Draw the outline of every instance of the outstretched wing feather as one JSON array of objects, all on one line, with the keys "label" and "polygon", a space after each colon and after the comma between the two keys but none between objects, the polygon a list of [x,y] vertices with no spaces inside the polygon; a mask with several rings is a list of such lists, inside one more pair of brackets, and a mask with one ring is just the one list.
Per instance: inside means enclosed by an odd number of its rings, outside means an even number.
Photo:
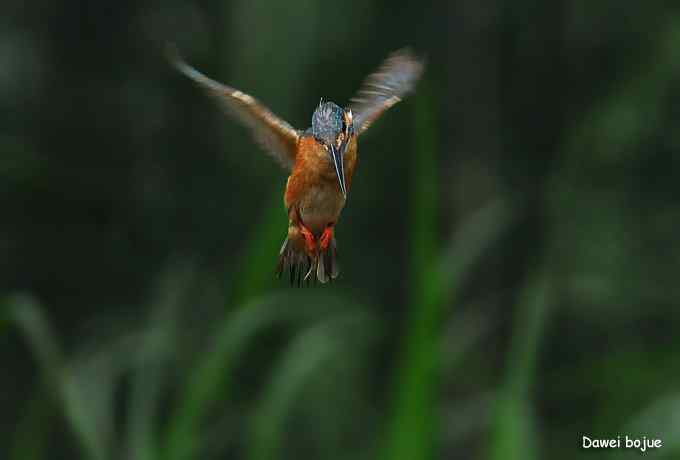
[{"label": "outstretched wing feather", "polygon": [[350,107],[354,117],[354,125],[358,135],[364,132],[383,113],[398,102],[414,88],[424,69],[424,62],[413,55],[409,49],[402,49],[391,54],[376,71],[367,77],[361,88],[350,102]]},{"label": "outstretched wing feather", "polygon": [[250,95],[211,79],[188,64],[176,52],[169,50],[169,57],[172,63],[177,70],[192,80],[210,95],[216,98],[227,111],[251,130],[257,142],[286,169],[291,170],[295,161],[296,147],[301,133],[284,120],[278,117],[266,107]]}]

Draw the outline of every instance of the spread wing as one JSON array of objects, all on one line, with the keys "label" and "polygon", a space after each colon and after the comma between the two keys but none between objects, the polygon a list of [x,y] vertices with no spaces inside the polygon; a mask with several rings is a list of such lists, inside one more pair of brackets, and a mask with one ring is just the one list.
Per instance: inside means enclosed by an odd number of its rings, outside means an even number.
[{"label": "spread wing", "polygon": [[367,77],[358,93],[350,100],[350,108],[353,114],[355,129],[358,135],[363,132],[384,112],[398,102],[408,93],[413,90],[424,69],[424,62],[413,55],[409,49],[402,49],[391,54],[382,64],[377,71]]},{"label": "spread wing", "polygon": [[211,79],[189,65],[174,50],[169,49],[168,53],[170,61],[177,70],[192,80],[209,94],[217,99],[234,117],[251,130],[256,140],[284,167],[290,170],[294,164],[296,148],[300,133],[284,120],[278,117],[253,97],[240,91]]}]

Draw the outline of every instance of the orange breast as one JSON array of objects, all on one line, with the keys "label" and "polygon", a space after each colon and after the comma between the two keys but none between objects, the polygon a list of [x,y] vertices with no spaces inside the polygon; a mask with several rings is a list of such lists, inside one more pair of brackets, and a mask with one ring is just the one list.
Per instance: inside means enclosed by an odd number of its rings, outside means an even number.
[{"label": "orange breast", "polygon": [[[320,234],[328,224],[336,223],[345,204],[345,200],[340,190],[335,172],[325,149],[312,136],[303,136],[300,140],[295,164],[287,184],[284,201],[287,209],[295,207],[305,225],[316,234]],[[356,138],[353,138],[346,151],[344,163],[346,184],[348,193],[356,162]]]}]

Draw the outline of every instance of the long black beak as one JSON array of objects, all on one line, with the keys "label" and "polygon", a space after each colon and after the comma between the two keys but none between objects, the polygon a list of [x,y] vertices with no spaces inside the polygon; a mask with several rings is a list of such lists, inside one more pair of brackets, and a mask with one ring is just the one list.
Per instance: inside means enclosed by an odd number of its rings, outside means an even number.
[{"label": "long black beak", "polygon": [[343,142],[338,149],[332,144],[329,149],[335,169],[336,173],[339,183],[340,189],[345,199],[347,194],[346,187],[344,172],[343,158],[346,147],[346,143]]}]

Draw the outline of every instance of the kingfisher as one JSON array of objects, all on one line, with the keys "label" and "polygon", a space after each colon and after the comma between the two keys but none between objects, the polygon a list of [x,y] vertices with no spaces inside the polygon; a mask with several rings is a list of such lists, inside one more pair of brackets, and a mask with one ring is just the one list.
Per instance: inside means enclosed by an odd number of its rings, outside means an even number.
[{"label": "kingfisher", "polygon": [[291,284],[314,281],[325,283],[339,276],[336,241],[334,230],[346,202],[357,163],[357,139],[387,110],[413,90],[424,69],[424,61],[405,48],[391,53],[373,74],[367,77],[347,107],[343,108],[333,102],[321,100],[312,115],[310,127],[304,130],[296,129],[250,95],[208,77],[188,64],[174,49],[169,48],[169,59],[173,66],[219,102],[229,114],[248,128],[257,142],[289,172],[284,194],[284,205],[288,215],[288,232],[280,251],[276,272],[279,278],[284,271],[289,271]]}]

